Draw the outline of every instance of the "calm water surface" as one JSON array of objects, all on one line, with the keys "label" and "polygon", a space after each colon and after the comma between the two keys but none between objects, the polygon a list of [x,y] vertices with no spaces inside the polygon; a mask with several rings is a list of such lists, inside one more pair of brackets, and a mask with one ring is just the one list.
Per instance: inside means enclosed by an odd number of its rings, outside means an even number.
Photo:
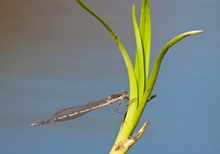
[{"label": "calm water surface", "polygon": [[[65,0],[66,1],[50,0],[43,1],[23,0],[19,1],[3,0],[0,4],[0,16],[1,20],[0,29],[0,147],[0,153],[10,154],[21,153],[37,153],[107,153],[113,143],[124,115],[113,114],[114,105],[93,112],[74,120],[32,128],[29,123],[49,118],[53,112],[59,109],[75,105],[82,104],[105,97],[113,93],[118,93],[129,89],[125,66],[122,58],[116,46],[104,28],[73,1]],[[150,124],[146,132],[137,144],[131,149],[130,153],[152,153],[156,154],[167,153],[176,153],[180,154],[197,153],[204,154],[209,153],[216,154],[220,153],[220,119],[220,99],[219,94],[220,88],[220,73],[219,69],[220,63],[219,41],[220,13],[219,9],[220,1],[191,0],[179,1],[169,0],[165,2],[157,0],[151,2],[153,35],[152,39],[152,63],[162,47],[169,39],[178,34],[189,30],[202,29],[206,30],[204,34],[188,38],[171,48],[164,61],[153,93],[159,96],[148,105],[139,125],[146,120],[150,120]],[[94,1],[84,0],[87,4],[102,16],[115,30],[133,57],[135,46],[130,14],[131,4],[135,2],[138,10],[141,1],[112,0]]]}]

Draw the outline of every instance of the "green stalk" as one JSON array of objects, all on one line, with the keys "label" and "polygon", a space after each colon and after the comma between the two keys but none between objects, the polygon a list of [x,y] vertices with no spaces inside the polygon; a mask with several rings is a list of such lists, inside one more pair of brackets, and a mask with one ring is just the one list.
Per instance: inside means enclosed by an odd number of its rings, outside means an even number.
[{"label": "green stalk", "polygon": [[[143,96],[139,106],[131,120],[130,120],[128,124],[125,117],[125,121],[121,131],[114,145],[111,150],[111,153],[126,153],[135,142],[132,144],[127,144],[129,139],[129,137],[135,128],[138,122],[147,103],[149,98],[152,91],[157,78],[162,61],[169,48],[184,38],[188,36],[191,36],[205,32],[201,30],[195,30],[197,31],[192,31],[181,34],[175,37],[167,43],[161,51],[153,67],[151,75],[149,81],[147,85],[146,90]],[[116,147],[124,147],[122,148],[114,148]],[[127,113],[128,114],[129,113],[129,109],[128,109]],[[124,124],[126,124],[127,122],[127,125]],[[127,135],[127,139],[126,137]]]},{"label": "green stalk", "polygon": [[[121,141],[126,141],[127,138],[131,135],[139,121],[141,114],[140,110],[143,111],[143,109],[142,104],[146,104],[147,100],[147,98],[145,103],[141,101],[147,85],[149,73],[150,55],[151,35],[151,31],[150,12],[149,1],[147,0],[143,0],[142,3],[140,18],[140,26],[138,26],[137,20],[136,18],[135,5],[132,6],[132,18],[134,29],[135,36],[136,40],[136,53],[135,70],[136,76],[138,83],[138,97],[135,102],[131,100],[132,103],[130,103],[128,109],[127,114],[124,120],[125,121],[122,125],[117,138],[113,147],[118,146]],[[142,107],[142,110],[138,108]],[[114,151],[114,148],[112,148],[112,151]]]},{"label": "green stalk", "polygon": [[121,125],[118,135],[110,153],[126,153],[129,149],[140,137],[143,133],[146,126],[147,126],[148,122],[145,123],[140,130],[136,134],[132,135],[132,134],[138,123],[146,105],[149,100],[152,91],[157,78],[162,61],[169,48],[179,41],[188,36],[199,34],[203,32],[202,30],[192,31],[181,34],[175,37],[168,42],[161,51],[153,67],[151,74],[149,79],[150,58],[151,38],[151,28],[150,11],[150,7],[149,0],[142,0],[142,4],[140,16],[140,25],[138,25],[135,10],[135,5],[132,5],[132,19],[133,23],[136,42],[136,50],[135,69],[133,66],[130,58],[122,42],[108,24],[104,21],[96,14],[84,4],[80,0],[76,0],[80,6],[86,10],[102,24],[110,34],[117,45],[124,59],[126,66],[128,74],[130,87],[130,100],[128,108],[127,113]]}]

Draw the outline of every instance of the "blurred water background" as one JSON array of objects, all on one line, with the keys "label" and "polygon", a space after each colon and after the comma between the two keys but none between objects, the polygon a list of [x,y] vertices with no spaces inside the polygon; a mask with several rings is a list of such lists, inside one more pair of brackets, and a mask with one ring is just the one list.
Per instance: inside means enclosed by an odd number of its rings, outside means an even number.
[{"label": "blurred water background", "polygon": [[[30,123],[49,118],[53,112],[59,109],[85,103],[105,97],[113,93],[119,93],[129,88],[126,69],[123,60],[117,47],[101,24],[92,17],[72,0],[46,0],[42,1],[26,0],[1,0],[0,5],[0,130],[0,153],[8,154],[71,153],[108,153],[116,137],[123,115],[113,113],[114,105],[92,112],[75,120],[51,124],[40,127],[31,128]],[[148,104],[138,127],[146,120],[151,120],[147,130],[137,144],[128,153],[149,153],[153,154],[170,153],[186,154],[191,153],[207,154],[205,153],[220,154],[220,94],[220,73],[219,69],[220,63],[220,29],[220,8],[220,1],[190,0],[180,1],[170,0],[164,1],[158,0],[152,1],[151,6],[153,35],[152,40],[152,64],[164,44],[173,37],[184,32],[197,29],[205,29],[204,34],[187,38],[172,47],[163,62],[153,94],[157,94],[156,98]],[[141,0],[133,0],[129,1],[123,0],[92,0],[94,1],[84,0],[84,2],[99,14],[110,24],[124,43],[132,58],[134,59],[135,43],[131,19],[131,3],[137,3],[137,12],[140,8]]]}]

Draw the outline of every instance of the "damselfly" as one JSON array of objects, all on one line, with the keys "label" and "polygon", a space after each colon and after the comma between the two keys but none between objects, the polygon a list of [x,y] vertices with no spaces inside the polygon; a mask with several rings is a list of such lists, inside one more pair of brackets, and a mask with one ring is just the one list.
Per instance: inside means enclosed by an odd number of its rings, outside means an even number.
[{"label": "damselfly", "polygon": [[129,95],[127,91],[124,92],[120,94],[113,94],[103,99],[96,101],[91,102],[87,104],[75,106],[59,110],[60,111],[55,112],[51,119],[41,121],[34,123],[30,124],[33,126],[37,126],[53,122],[63,121],[73,119],[81,116],[93,110],[104,107],[113,103],[118,102],[118,107],[124,100],[128,100]]}]

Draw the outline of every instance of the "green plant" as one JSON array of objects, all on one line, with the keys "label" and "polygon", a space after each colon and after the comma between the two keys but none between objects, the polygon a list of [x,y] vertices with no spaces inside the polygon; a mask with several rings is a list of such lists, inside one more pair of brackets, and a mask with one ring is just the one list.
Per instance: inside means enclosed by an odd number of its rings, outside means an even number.
[{"label": "green plant", "polygon": [[186,37],[202,33],[204,31],[200,30],[192,31],[181,34],[175,37],[168,42],[161,51],[153,66],[151,74],[149,76],[150,62],[151,36],[151,28],[150,9],[149,0],[142,0],[142,3],[140,15],[140,23],[137,22],[135,8],[135,4],[133,4],[132,9],[132,18],[134,29],[135,37],[136,39],[135,66],[133,66],[132,62],[124,46],[119,38],[116,34],[106,22],[83,3],[79,0],[76,0],[81,6],[99,21],[100,21],[110,34],[117,45],[124,59],[126,66],[128,74],[130,87],[130,101],[126,115],[124,121],[122,124],[115,142],[110,152],[111,153],[126,153],[133,144],[139,139],[148,123],[148,120],[136,134],[132,135],[133,132],[138,123],[144,109],[149,99],[159,72],[160,67],[163,59],[169,48],[179,41]]}]

